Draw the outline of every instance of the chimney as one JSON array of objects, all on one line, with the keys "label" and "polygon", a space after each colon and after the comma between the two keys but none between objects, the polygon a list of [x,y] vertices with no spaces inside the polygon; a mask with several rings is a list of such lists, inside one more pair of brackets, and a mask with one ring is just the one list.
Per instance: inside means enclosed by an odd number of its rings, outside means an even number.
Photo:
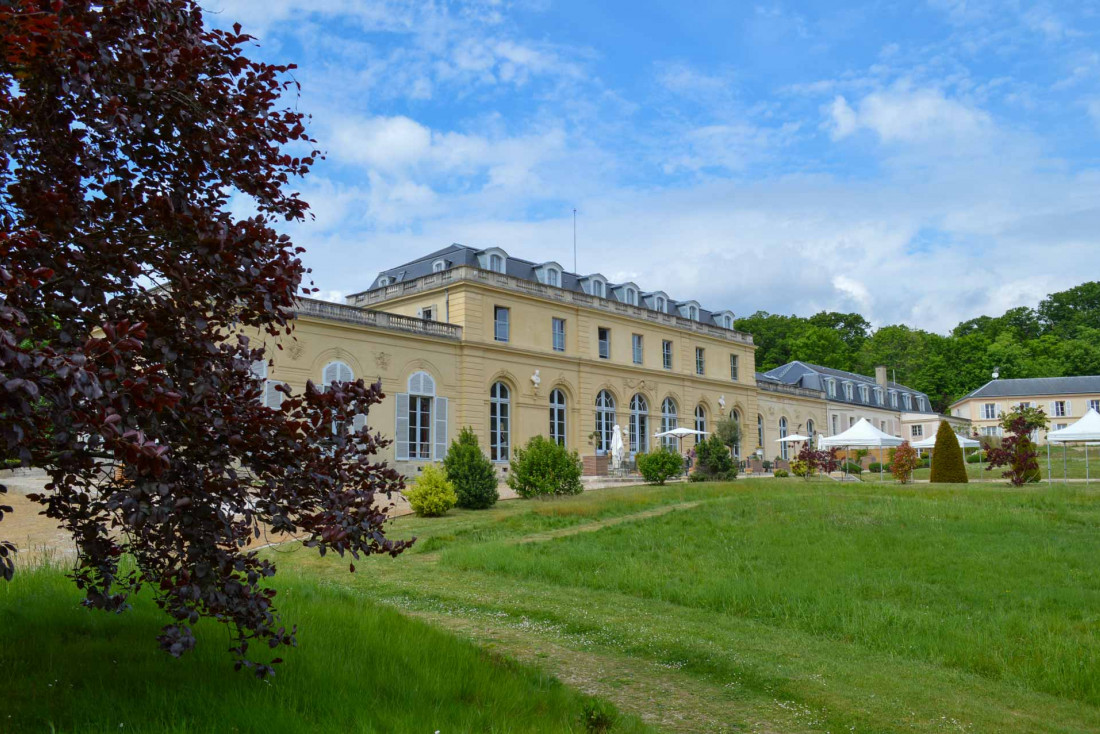
[{"label": "chimney", "polygon": [[875,366],[875,379],[877,384],[885,389],[888,383],[887,370],[886,366]]}]

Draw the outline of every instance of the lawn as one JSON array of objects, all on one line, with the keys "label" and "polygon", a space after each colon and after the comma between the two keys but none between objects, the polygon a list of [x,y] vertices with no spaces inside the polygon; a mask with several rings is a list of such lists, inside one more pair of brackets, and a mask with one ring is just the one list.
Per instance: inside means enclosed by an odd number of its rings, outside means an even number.
[{"label": "lawn", "polygon": [[456,511],[439,519],[400,518],[390,527],[393,537],[419,537],[415,549],[399,558],[372,558],[349,575],[346,563],[292,545],[276,549],[285,613],[302,627],[301,640],[272,684],[230,673],[217,630],[207,629],[199,652],[179,662],[151,650],[160,619],[145,605],[120,618],[76,609],[73,592],[52,575],[27,576],[0,594],[0,669],[17,681],[0,716],[14,714],[21,730],[44,729],[48,721],[63,731],[192,731],[579,731],[578,714],[594,700],[609,701],[623,714],[612,731],[819,732],[1079,732],[1100,730],[1100,495],[1079,485],[1014,489],[1002,484],[908,485],[767,479],[604,490],[552,501],[510,501],[483,512]]},{"label": "lawn", "polygon": [[805,482],[791,479],[609,490],[551,502],[510,502],[488,512],[398,521],[395,531],[421,537],[419,552],[395,561],[379,559],[363,577],[349,577],[333,564],[295,553],[293,562],[516,658],[534,662],[583,689],[603,695],[661,728],[673,731],[1010,731],[1067,732],[1100,731],[1100,492],[1078,486],[1016,490],[1002,484],[947,486]]},{"label": "lawn", "polygon": [[[54,568],[19,573],[10,585],[0,583],[0,669],[3,675],[0,732],[264,732],[553,732],[586,731],[581,719],[585,711],[614,712],[614,708],[564,685],[544,671],[525,666],[363,598],[356,590],[301,577],[288,568],[280,576],[280,609],[299,627],[299,648],[288,651],[275,679],[264,681],[233,671],[226,631],[211,623],[200,628],[198,649],[176,661],[157,651],[154,638],[166,620],[147,599],[138,599],[134,609],[118,616],[79,607],[79,592]],[[614,731],[639,732],[647,730],[631,717],[620,717]]]}]

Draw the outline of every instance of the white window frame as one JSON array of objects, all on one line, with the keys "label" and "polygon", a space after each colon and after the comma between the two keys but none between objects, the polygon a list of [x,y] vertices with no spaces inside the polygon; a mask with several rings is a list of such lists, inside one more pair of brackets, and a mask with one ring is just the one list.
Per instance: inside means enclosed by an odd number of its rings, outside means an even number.
[{"label": "white window frame", "polygon": [[597,335],[598,357],[601,359],[610,359],[611,351],[611,331],[609,327],[597,327]]},{"label": "white window frame", "polygon": [[552,347],[553,351],[562,352],[566,351],[565,338],[565,320],[557,317],[552,317]]},{"label": "white window frame", "polygon": [[[662,402],[661,411],[661,433],[673,430],[678,427],[678,406],[675,400],[671,396],[667,396]],[[666,448],[676,448],[678,444],[676,437],[664,437],[661,441]]]},{"label": "white window frame", "polygon": [[627,304],[632,305],[637,305],[637,292],[632,288],[625,288],[625,299]]},{"label": "white window frame", "polygon": [[662,313],[665,313],[667,309],[666,300],[662,297],[659,296],[655,298],[655,310],[656,310]]},{"label": "white window frame", "polygon": [[648,400],[643,394],[637,393],[631,397],[630,406],[629,432],[630,450],[632,454],[645,453],[649,450],[648,420],[649,414]]},{"label": "white window frame", "polygon": [[[510,308],[502,306],[494,306],[494,340],[498,342],[506,343],[510,341]],[[503,319],[500,317],[503,313]]]},{"label": "white window frame", "polygon": [[643,365],[644,353],[644,348],[643,335],[634,333],[636,334],[632,334],[632,360],[635,365]]},{"label": "white window frame", "polygon": [[696,321],[698,320],[698,311],[697,307],[693,306],[689,306],[688,312],[688,316],[689,320]]},{"label": "white window frame", "polygon": [[1100,400],[1088,400],[1088,408],[1100,412]]},{"label": "white window frame", "polygon": [[546,270],[546,284],[553,287],[559,287],[560,283],[560,275],[558,270],[554,268],[550,268]]},{"label": "white window frame", "polygon": [[854,389],[853,383],[847,381],[843,383],[845,399],[848,401],[852,401],[854,396],[853,388]]},{"label": "white window frame", "polygon": [[[696,406],[694,413],[694,426],[696,431],[702,432],[706,432],[706,408],[701,404]],[[696,442],[703,440],[702,436],[696,436]]]},{"label": "white window frame", "polygon": [[606,455],[610,450],[615,422],[615,398],[608,390],[602,390],[597,394],[595,415],[596,455]]},{"label": "white window frame", "polygon": [[701,376],[705,374],[705,349],[702,347],[695,347],[695,362],[696,374]]},{"label": "white window frame", "polygon": [[[786,438],[788,434],[788,419],[784,416],[779,419],[778,427],[780,439]],[[789,444],[783,441],[780,445],[780,455],[783,460],[788,460],[789,456]]]},{"label": "white window frame", "polygon": [[912,395],[909,393],[903,393],[903,404],[906,411],[912,411]]},{"label": "white window frame", "polygon": [[669,370],[673,369],[673,348],[671,340],[662,340],[662,364],[664,369]]},{"label": "white window frame", "polygon": [[1055,400],[1053,403],[1053,413],[1054,417],[1068,417],[1067,405],[1067,401],[1061,400]]},{"label": "white window frame", "polygon": [[510,387],[501,381],[497,381],[491,386],[490,395],[490,460],[496,463],[507,463],[510,459],[510,434],[511,420]]},{"label": "white window frame", "polygon": [[860,394],[860,398],[861,402],[865,403],[869,403],[869,387],[866,385],[860,385],[859,388]]},{"label": "white window frame", "polygon": [[567,401],[564,391],[556,387],[549,395],[550,440],[562,446],[566,446],[567,426]]},{"label": "white window frame", "polygon": [[923,437],[923,424],[912,424],[911,427],[911,437],[916,438]]},{"label": "white window frame", "polygon": [[731,381],[738,381],[739,377],[739,355],[731,354],[730,357],[730,377]]},{"label": "white window frame", "polygon": [[437,260],[433,262],[432,268],[432,272],[436,273],[444,271],[446,268],[446,262],[443,260]]},{"label": "white window frame", "polygon": [[491,271],[503,274],[506,272],[506,262],[504,256],[497,253],[491,253],[488,258],[488,266]]},{"label": "white window frame", "polygon": [[999,412],[997,403],[982,403],[980,413],[982,420],[991,420],[996,419]]}]

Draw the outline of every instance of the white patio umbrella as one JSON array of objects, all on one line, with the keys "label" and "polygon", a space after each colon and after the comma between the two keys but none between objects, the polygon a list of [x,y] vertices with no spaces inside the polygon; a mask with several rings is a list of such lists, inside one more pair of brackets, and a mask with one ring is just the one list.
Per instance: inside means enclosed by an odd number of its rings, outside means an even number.
[{"label": "white patio umbrella", "polygon": [[624,452],[624,445],[621,428],[617,423],[613,430],[613,435],[610,448],[612,468],[617,471],[621,468]]},{"label": "white patio umbrella", "polygon": [[1050,443],[1059,443],[1063,444],[1064,460],[1064,482],[1066,478],[1065,447],[1069,443],[1083,443],[1085,447],[1086,477],[1086,488],[1090,482],[1089,471],[1088,446],[1100,441],[1100,413],[1091,407],[1083,417],[1073,424],[1065,428],[1052,431],[1047,434],[1048,454],[1048,486],[1052,483],[1050,453]]},{"label": "white patio umbrella", "polygon": [[777,443],[788,444],[809,441],[811,440],[809,436],[805,436],[797,433],[775,440]]},{"label": "white patio umbrella", "polygon": [[[835,436],[825,437],[820,440],[820,446],[827,448],[838,447],[846,447],[849,451],[852,447],[867,448],[876,447],[880,449],[880,481],[882,476],[881,449],[885,447],[897,447],[903,443],[902,439],[888,434],[878,429],[865,419],[861,419],[847,430]],[[847,477],[847,460],[845,466],[845,474]]]},{"label": "white patio umbrella", "polygon": [[677,438],[680,442],[680,448],[682,453],[682,441],[685,436],[708,436],[709,432],[696,430],[683,427],[678,427],[667,431],[654,433],[655,438],[663,438],[672,437]]},{"label": "white patio umbrella", "polygon": [[[961,435],[956,433],[955,436],[963,453],[965,462],[966,452],[967,448],[981,448],[981,442]],[[920,449],[934,449],[936,441],[936,436],[931,436],[910,444],[913,448]],[[936,460],[933,454],[932,461]]]}]

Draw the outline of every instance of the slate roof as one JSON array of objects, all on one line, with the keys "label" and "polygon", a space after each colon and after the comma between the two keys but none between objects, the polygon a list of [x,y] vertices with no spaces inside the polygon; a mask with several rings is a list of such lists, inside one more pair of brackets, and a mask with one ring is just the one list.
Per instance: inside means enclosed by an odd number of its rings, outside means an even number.
[{"label": "slate roof", "polygon": [[1100,375],[1090,376],[1000,379],[992,380],[961,398],[954,405],[972,398],[995,398],[1058,395],[1100,394]]},{"label": "slate roof", "polygon": [[[435,262],[441,259],[445,261],[445,269],[462,266],[479,267],[478,255],[491,248],[478,249],[456,243],[412,261],[378,273],[368,291],[381,287],[380,280],[385,276],[389,284],[408,281],[431,274]],[[535,282],[539,282],[534,270],[545,263],[537,263],[509,255],[506,259],[505,273],[510,276]],[[560,275],[560,288],[583,293],[582,281],[594,273],[584,275],[568,272],[563,269]],[[727,311],[712,311],[699,307],[699,322],[724,329],[716,317]],[[625,293],[619,293],[615,290],[620,284],[607,281],[605,288],[606,299],[625,303]],[[639,289],[637,306],[649,308],[649,296],[663,291],[643,291]],[[695,304],[699,302],[690,299],[678,301],[669,297],[668,304],[669,312],[679,316],[679,310],[673,311],[678,305]],[[349,301],[359,294],[350,294]]]},{"label": "slate roof", "polygon": [[[925,401],[925,411],[931,410],[928,396],[922,392],[892,381],[887,382],[887,391],[894,390],[898,392],[898,405],[895,409],[890,403],[889,392],[884,392],[882,405],[876,402],[874,388],[879,386],[873,377],[798,361],[794,361],[764,373],[764,377],[786,384],[824,392],[828,401],[870,408],[915,412],[919,411],[917,396],[923,397]],[[835,378],[837,382],[835,398],[828,395],[826,378]],[[846,399],[843,382],[853,382],[852,399]],[[866,402],[861,399],[859,385],[868,385],[868,398]],[[907,393],[913,396],[911,410],[905,407],[903,395]]]}]

